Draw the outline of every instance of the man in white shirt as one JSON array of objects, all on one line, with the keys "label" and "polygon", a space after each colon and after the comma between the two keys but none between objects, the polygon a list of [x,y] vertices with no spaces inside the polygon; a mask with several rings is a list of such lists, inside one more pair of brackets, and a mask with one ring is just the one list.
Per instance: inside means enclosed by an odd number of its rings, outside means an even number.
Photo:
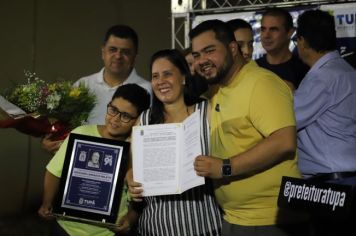
[{"label": "man in white shirt", "polygon": [[[144,88],[152,95],[151,85],[148,81],[139,76],[134,68],[134,65],[138,50],[138,37],[135,31],[127,25],[115,25],[108,29],[105,35],[103,44],[101,49],[104,66],[99,72],[79,79],[73,86],[78,86],[81,82],[92,91],[97,97],[96,105],[91,112],[87,121],[88,124],[104,124],[104,120],[106,112],[106,108],[114,93],[118,87],[124,84],[134,83]],[[62,141],[52,141],[48,135],[42,140],[42,147],[49,152],[55,152],[59,147]]]}]

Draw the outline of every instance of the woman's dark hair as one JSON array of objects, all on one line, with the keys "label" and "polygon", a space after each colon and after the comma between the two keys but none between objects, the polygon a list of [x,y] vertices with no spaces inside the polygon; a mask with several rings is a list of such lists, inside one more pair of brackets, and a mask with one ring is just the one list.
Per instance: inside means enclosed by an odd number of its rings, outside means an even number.
[{"label": "woman's dark hair", "polygon": [[147,90],[143,88],[136,84],[126,84],[119,87],[118,87],[113,96],[111,101],[112,101],[117,98],[122,98],[128,101],[129,102],[136,108],[138,115],[142,113],[145,110],[149,108],[150,104],[150,95],[147,91]]},{"label": "woman's dark hair", "polygon": [[[196,79],[191,75],[189,67],[187,63],[183,54],[179,50],[173,49],[165,49],[159,51],[152,55],[150,62],[150,70],[152,75],[152,65],[157,59],[164,58],[171,62],[185,77],[184,95],[184,101],[187,106],[192,105],[203,100],[203,99],[199,98],[199,94],[195,91],[193,84],[193,80]],[[162,102],[153,94],[153,98],[152,103],[150,119],[149,124],[157,124],[164,123],[164,106]]]}]

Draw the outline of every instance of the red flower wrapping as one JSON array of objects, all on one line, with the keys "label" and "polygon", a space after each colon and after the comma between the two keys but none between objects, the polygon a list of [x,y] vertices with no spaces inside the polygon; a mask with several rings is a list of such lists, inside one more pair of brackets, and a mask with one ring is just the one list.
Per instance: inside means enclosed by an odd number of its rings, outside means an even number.
[{"label": "red flower wrapping", "polygon": [[49,121],[47,117],[34,118],[30,116],[27,116],[22,118],[16,119],[10,118],[0,121],[0,128],[14,128],[23,133],[29,135],[36,137],[40,137],[48,134],[52,134],[51,137],[52,140],[63,140],[70,133],[70,129],[69,129],[67,124],[62,122],[58,121],[52,124]]}]

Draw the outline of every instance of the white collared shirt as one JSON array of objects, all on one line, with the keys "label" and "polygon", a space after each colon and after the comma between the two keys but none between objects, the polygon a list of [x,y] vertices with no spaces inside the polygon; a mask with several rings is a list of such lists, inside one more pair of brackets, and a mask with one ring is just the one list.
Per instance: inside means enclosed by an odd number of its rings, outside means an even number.
[{"label": "white collared shirt", "polygon": [[[93,92],[96,96],[96,104],[90,114],[88,119],[86,123],[89,124],[101,124],[99,125],[105,124],[105,117],[107,106],[107,104],[111,101],[112,97],[116,90],[120,85],[114,87],[110,87],[104,80],[103,72],[104,74],[104,67],[99,72],[88,76],[83,77],[74,83],[74,86],[79,86],[80,83],[82,83]],[[133,69],[130,74],[128,78],[125,80],[123,84],[136,84],[140,86],[148,91],[152,98],[152,91],[150,82],[149,82],[138,75],[135,69]]]}]

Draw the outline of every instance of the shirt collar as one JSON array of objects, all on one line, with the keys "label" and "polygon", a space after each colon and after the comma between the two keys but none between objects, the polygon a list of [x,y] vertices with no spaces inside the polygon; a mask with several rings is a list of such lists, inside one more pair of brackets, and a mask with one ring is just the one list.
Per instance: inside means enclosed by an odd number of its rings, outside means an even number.
[{"label": "shirt collar", "polygon": [[96,82],[100,84],[105,84],[104,77],[104,68],[102,68],[98,73],[96,78]]},{"label": "shirt collar", "polygon": [[136,71],[134,67],[131,72],[127,78],[123,83],[124,84],[133,83],[136,79],[138,76]]},{"label": "shirt collar", "polygon": [[321,68],[322,67],[329,61],[336,58],[339,58],[340,56],[339,52],[336,50],[327,53],[318,60],[311,68],[309,72],[312,72]]},{"label": "shirt collar", "polygon": [[[136,71],[134,67],[131,72],[127,78],[123,83],[124,84],[132,83],[138,76],[137,72]],[[100,84],[106,84],[106,82],[104,80],[104,69],[106,68],[102,68],[98,73],[98,76],[96,78],[96,82]]]}]

